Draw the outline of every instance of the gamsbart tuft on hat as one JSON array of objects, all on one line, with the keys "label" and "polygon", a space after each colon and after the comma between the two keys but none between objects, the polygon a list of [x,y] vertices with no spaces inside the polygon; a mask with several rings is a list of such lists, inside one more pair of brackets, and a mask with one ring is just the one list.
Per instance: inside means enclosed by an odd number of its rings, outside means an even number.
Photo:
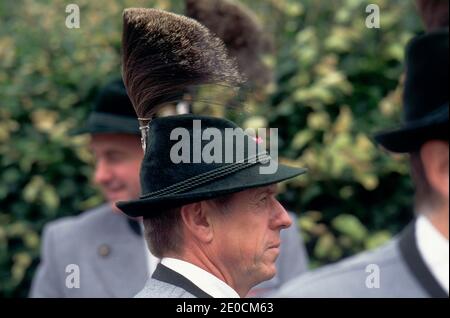
[{"label": "gamsbart tuft on hat", "polygon": [[433,139],[448,140],[449,104],[449,29],[443,29],[415,37],[408,45],[406,51],[406,77],[403,97],[404,123],[400,128],[385,132],[378,133],[375,137],[376,141],[389,151],[402,153],[418,151],[425,142]]},{"label": "gamsbart tuft on hat", "polygon": [[185,91],[192,87],[209,84],[234,85],[241,82],[241,77],[233,60],[228,57],[227,51],[222,41],[218,38],[213,36],[209,30],[195,20],[158,9],[130,8],[123,11],[123,26],[122,47],[123,51],[122,66],[124,83],[138,117],[151,120],[160,108],[167,104],[179,101]]}]

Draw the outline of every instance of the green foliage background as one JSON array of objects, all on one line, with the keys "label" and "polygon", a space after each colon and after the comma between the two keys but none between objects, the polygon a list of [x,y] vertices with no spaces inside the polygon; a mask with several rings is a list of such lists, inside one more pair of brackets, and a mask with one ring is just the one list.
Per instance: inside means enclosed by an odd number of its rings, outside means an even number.
[{"label": "green foliage background", "polygon": [[[309,168],[309,175],[285,184],[281,198],[287,207],[300,214],[299,220],[314,267],[379,245],[396,233],[411,219],[412,189],[405,158],[386,154],[372,143],[371,136],[374,131],[395,125],[400,116],[403,49],[409,38],[422,29],[412,1],[396,0],[295,0],[248,0],[243,2],[253,9],[274,38],[277,53],[265,59],[275,70],[276,80],[263,99],[259,94],[250,95],[246,103],[248,111],[242,125],[252,127],[262,123],[279,128],[280,154],[283,159]],[[93,160],[86,147],[87,137],[70,137],[67,132],[82,123],[90,109],[92,100],[100,87],[111,78],[120,75],[121,14],[124,7],[155,7],[182,13],[184,4],[181,0],[139,1],[125,0],[99,1],[77,0],[81,13],[81,29],[67,29],[65,25],[67,0],[7,0],[0,2],[0,297],[25,297],[39,257],[40,233],[45,223],[59,217],[76,214],[101,202],[102,198],[90,182]],[[369,29],[365,27],[366,6],[371,3],[379,5],[381,12],[381,29]]]}]

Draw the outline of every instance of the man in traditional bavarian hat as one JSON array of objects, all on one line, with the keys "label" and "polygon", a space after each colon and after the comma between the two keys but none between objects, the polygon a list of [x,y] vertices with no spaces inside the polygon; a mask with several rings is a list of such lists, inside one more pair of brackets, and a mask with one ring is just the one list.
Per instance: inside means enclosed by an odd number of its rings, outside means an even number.
[{"label": "man in traditional bavarian hat", "polygon": [[406,50],[406,77],[403,100],[404,106],[404,124],[398,129],[378,134],[375,139],[390,152],[409,154],[412,178],[416,189],[414,211],[416,218],[401,234],[384,246],[376,250],[364,253],[299,278],[282,287],[277,296],[284,297],[448,297],[449,293],[449,147],[448,139],[449,109],[449,33],[447,28],[413,38]]},{"label": "man in traditional bavarian hat", "polygon": [[[207,28],[223,41],[230,57],[235,58],[239,72],[245,76],[249,94],[258,98],[264,95],[265,88],[274,81],[271,69],[263,63],[263,56],[272,52],[272,41],[256,16],[250,9],[237,1],[225,0],[185,0],[185,11],[187,16],[196,20]],[[289,214],[294,225],[281,232],[281,247],[280,254],[276,261],[277,273],[275,277],[260,284],[251,290],[250,297],[261,297],[274,291],[283,284],[308,270],[308,257],[299,228],[296,224],[298,220],[295,214],[290,212]]]},{"label": "man in traditional bavarian hat", "polygon": [[[140,140],[140,131],[135,112],[127,95],[122,79],[117,79],[108,83],[100,92],[85,126],[74,133],[79,134],[85,133],[91,136],[90,147],[95,157],[96,164],[93,179],[102,191],[107,203],[76,216],[61,218],[46,225],[43,232],[41,261],[33,281],[30,296],[35,297],[131,297],[143,288],[143,282],[152,272],[159,261],[149,253],[138,221],[131,219],[118,210],[114,205],[115,201],[137,198],[140,194],[139,169],[143,156]],[[78,285],[76,274],[79,278]]]},{"label": "man in traditional bavarian hat", "polygon": [[[141,168],[141,180],[142,194],[139,199],[116,203],[118,207],[130,217],[144,217],[145,235],[152,253],[162,260],[138,297],[245,297],[252,287],[276,275],[275,262],[280,250],[280,230],[291,226],[291,219],[275,197],[277,183],[304,173],[305,169],[281,166],[263,150],[257,138],[248,135],[233,123],[225,119],[195,115],[172,116],[153,119],[156,110],[177,98],[186,88],[209,84],[224,84],[239,80],[238,72],[226,53],[223,43],[196,21],[160,10],[144,9],[127,9],[124,13],[123,52],[123,74],[125,85],[142,126],[145,153]],[[276,165],[277,169],[266,171],[265,168]]]}]

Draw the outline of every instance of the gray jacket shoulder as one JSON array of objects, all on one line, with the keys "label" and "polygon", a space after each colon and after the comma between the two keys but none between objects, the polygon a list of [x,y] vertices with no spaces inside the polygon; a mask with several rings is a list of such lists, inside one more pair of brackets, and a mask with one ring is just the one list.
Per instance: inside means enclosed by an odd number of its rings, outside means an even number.
[{"label": "gray jacket shoulder", "polygon": [[284,285],[274,297],[334,297],[338,298],[357,297],[371,298],[374,297],[424,297],[426,294],[416,281],[410,272],[400,253],[398,239],[395,238],[383,246],[372,251],[367,251],[335,264],[329,265],[304,275]]},{"label": "gray jacket shoulder", "polygon": [[97,231],[90,231],[91,228],[97,229],[99,224],[103,224],[109,221],[112,211],[109,205],[105,204],[90,210],[85,211],[77,216],[72,216],[60,218],[56,220],[50,222],[45,226],[43,231],[44,235],[43,236],[44,238],[49,235],[56,236],[56,238],[61,237],[65,242],[67,237],[76,233],[92,233]]},{"label": "gray jacket shoulder", "polygon": [[181,288],[174,285],[170,284],[151,278],[149,278],[145,286],[138,294],[133,297],[136,298],[197,298],[185,290]]},{"label": "gray jacket shoulder", "polygon": [[[109,205],[105,205],[86,211],[77,216],[65,217],[48,223],[43,229],[41,248],[41,261],[34,276],[30,292],[30,297],[103,297],[115,295],[125,295],[132,296],[143,284],[137,284],[137,288],[130,283],[130,292],[126,294],[127,288],[117,289],[113,288],[125,279],[117,276],[119,270],[125,274],[125,270],[119,268],[123,259],[134,260],[129,262],[127,269],[134,270],[133,263],[138,267],[140,261],[136,254],[141,254],[143,263],[145,260],[143,252],[145,247],[144,241],[136,236],[130,231],[125,218],[121,215],[113,213]],[[77,265],[82,274],[80,280],[81,288],[67,288],[66,282],[68,267],[71,263]],[[103,257],[99,255],[98,249],[106,243],[109,247],[110,255]]]}]

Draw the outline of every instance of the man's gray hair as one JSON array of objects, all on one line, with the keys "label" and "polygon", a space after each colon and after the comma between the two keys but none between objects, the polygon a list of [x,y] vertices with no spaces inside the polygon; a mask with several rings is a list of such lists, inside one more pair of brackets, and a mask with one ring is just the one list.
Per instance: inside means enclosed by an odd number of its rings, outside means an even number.
[{"label": "man's gray hair", "polygon": [[[184,240],[182,219],[181,214],[181,207],[177,207],[175,208],[167,209],[163,211],[157,216],[148,217],[143,219],[144,229],[144,235],[150,250],[154,256],[161,258],[167,256],[168,253],[178,255],[182,253]],[[231,194],[210,200],[214,205],[218,207],[217,211],[224,214],[228,212],[228,204],[234,194]]]}]

